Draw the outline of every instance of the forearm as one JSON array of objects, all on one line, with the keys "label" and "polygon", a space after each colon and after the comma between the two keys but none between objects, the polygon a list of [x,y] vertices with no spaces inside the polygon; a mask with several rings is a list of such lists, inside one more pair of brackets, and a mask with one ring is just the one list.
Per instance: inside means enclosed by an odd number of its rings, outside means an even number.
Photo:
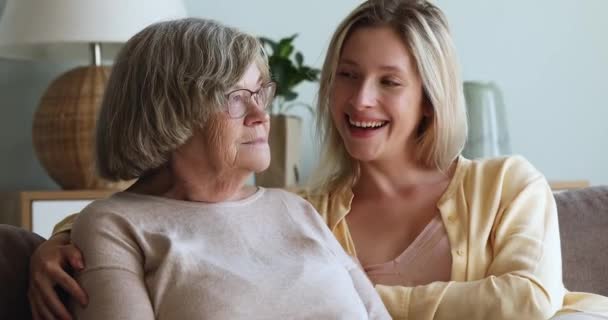
[{"label": "forearm", "polygon": [[462,282],[436,282],[428,285],[416,287],[384,286],[380,285],[376,287],[393,319],[418,319],[422,320],[441,319],[494,319],[498,320],[517,319],[547,319],[554,314],[562,303],[563,292],[548,292],[535,279],[531,279],[512,274],[493,276],[481,280]]}]

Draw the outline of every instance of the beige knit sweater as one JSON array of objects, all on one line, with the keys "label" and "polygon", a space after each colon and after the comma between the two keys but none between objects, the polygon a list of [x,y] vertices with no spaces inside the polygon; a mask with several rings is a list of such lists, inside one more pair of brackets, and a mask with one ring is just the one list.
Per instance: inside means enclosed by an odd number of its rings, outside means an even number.
[{"label": "beige knit sweater", "polygon": [[362,271],[343,250],[313,207],[302,199],[285,191],[260,188],[255,194],[243,200],[213,204],[173,200],[166,198],[128,193],[118,193],[108,199],[94,202],[79,215],[73,227],[72,241],[82,250],[87,268],[77,275],[77,279],[89,295],[90,303],[85,309],[73,304],[73,311],[78,319],[352,319],[390,319],[377,293]]}]

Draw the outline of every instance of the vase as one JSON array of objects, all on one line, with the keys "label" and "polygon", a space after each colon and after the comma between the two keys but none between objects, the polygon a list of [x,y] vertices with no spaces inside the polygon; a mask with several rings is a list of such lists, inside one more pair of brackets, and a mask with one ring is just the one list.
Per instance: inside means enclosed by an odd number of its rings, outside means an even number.
[{"label": "vase", "polygon": [[494,82],[480,82],[468,81],[464,83],[464,92],[467,110],[468,126],[468,138],[462,155],[471,159],[492,157],[510,154],[511,150],[506,118],[506,113],[505,106],[501,90]]}]

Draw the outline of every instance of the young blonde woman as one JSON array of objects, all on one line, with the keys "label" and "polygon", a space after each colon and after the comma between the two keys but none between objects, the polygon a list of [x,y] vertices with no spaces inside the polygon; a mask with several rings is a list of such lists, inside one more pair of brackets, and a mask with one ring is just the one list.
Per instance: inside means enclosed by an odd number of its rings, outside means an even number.
[{"label": "young blonde woman", "polygon": [[[560,243],[556,208],[551,190],[542,174],[520,156],[476,161],[465,159],[460,154],[466,139],[466,116],[456,55],[445,17],[438,7],[424,0],[369,0],[360,5],[340,24],[331,41],[322,72],[318,106],[318,123],[322,146],[322,156],[312,188],[297,191],[317,209],[344,249],[362,265],[394,319],[547,319],[557,315],[562,319],[588,319],[608,316],[608,299],[596,295],[567,292],[562,283]],[[65,233],[60,233],[36,252],[32,269],[33,292],[48,291],[49,284],[58,284],[77,297],[85,295],[62,270],[62,264],[78,265],[82,259],[66,239]],[[47,304],[56,299],[52,293],[45,295]],[[57,231],[69,230],[69,223],[63,223]]]}]

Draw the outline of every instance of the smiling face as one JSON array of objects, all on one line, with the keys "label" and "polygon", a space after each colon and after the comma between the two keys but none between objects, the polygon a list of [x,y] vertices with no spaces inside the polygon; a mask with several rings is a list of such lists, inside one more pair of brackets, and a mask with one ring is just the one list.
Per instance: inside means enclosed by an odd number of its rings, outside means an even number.
[{"label": "smiling face", "polygon": [[422,82],[417,70],[415,61],[403,41],[395,31],[386,25],[377,27],[363,27],[353,30],[344,43],[338,64],[330,100],[332,118],[348,152],[354,158],[363,162],[395,159],[403,156],[410,158],[415,146],[418,128],[423,116],[423,91]]},{"label": "smiling face", "polygon": [[[179,154],[185,156],[199,168],[203,170],[213,170],[217,172],[241,172],[246,174],[263,171],[270,165],[270,151],[268,143],[269,123],[269,117],[262,106],[257,105],[253,98],[247,102],[248,107],[247,112],[243,118],[231,118],[227,111],[216,113],[204,129],[197,130],[191,139],[177,150]],[[228,92],[240,89],[247,89],[255,92],[265,83],[256,64],[252,62],[239,82]]]}]

